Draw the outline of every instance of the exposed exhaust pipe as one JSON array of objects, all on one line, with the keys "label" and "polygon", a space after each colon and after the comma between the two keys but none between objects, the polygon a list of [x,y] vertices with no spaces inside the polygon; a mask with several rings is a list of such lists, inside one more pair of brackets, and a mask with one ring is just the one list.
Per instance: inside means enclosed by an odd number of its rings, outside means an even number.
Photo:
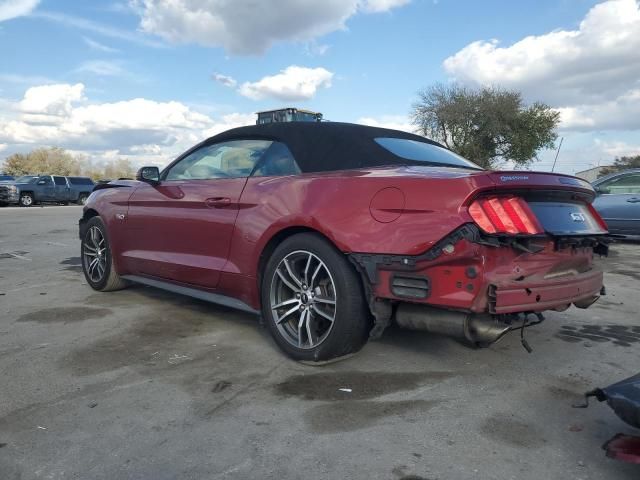
[{"label": "exposed exhaust pipe", "polygon": [[396,310],[395,319],[400,326],[408,329],[426,331],[455,338],[479,347],[486,347],[496,342],[512,329],[510,325],[497,321],[489,315],[480,315],[446,310],[427,306],[408,303],[401,303]]}]

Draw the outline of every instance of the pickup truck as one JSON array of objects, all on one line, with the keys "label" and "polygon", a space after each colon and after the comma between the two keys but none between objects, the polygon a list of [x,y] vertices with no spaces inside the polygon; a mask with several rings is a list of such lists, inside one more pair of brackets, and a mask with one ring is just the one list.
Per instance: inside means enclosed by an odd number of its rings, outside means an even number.
[{"label": "pickup truck", "polygon": [[58,203],[67,204],[71,202],[80,204],[84,204],[94,187],[93,181],[87,177],[70,177],[46,175],[28,178],[24,181],[17,181],[13,183],[4,184],[0,184],[0,203],[18,204],[25,207],[31,206],[37,203]]}]

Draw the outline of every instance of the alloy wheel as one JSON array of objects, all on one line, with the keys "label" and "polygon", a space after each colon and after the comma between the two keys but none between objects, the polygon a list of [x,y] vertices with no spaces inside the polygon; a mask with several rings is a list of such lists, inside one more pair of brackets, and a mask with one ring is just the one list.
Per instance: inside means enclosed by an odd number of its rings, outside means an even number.
[{"label": "alloy wheel", "polygon": [[101,230],[95,226],[91,226],[85,236],[83,244],[83,262],[84,268],[92,282],[98,283],[103,279],[106,271],[107,251],[105,239]]},{"label": "alloy wheel", "polygon": [[300,349],[312,349],[321,344],[328,336],[335,322],[337,302],[335,284],[327,265],[316,254],[303,250],[298,250],[288,254],[280,261],[271,279],[270,296],[270,306],[275,324],[282,337],[291,345]]}]

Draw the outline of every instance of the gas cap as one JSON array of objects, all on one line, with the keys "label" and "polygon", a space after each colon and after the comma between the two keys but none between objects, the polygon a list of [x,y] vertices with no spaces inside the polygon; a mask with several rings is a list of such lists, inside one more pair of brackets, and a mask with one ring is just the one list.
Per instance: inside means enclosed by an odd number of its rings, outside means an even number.
[{"label": "gas cap", "polygon": [[395,187],[387,187],[378,191],[373,197],[369,207],[371,216],[377,221],[381,223],[389,223],[398,219],[402,215],[405,204],[405,197],[402,191]]}]

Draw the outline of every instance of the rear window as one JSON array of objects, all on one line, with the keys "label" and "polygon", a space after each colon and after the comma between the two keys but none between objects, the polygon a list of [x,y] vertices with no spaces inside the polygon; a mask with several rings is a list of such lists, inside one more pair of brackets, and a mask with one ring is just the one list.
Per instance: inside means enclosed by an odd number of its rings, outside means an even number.
[{"label": "rear window", "polygon": [[393,154],[401,158],[417,162],[422,162],[426,165],[445,166],[464,168],[469,168],[482,170],[479,166],[447,149],[425,142],[407,139],[387,137],[377,137],[374,141]]},{"label": "rear window", "polygon": [[60,177],[56,176],[55,178],[54,176],[54,181],[55,185],[66,186],[67,184],[66,180],[64,177]]},{"label": "rear window", "polygon": [[69,183],[73,185],[94,185],[93,181],[89,178],[85,177],[68,177]]}]

